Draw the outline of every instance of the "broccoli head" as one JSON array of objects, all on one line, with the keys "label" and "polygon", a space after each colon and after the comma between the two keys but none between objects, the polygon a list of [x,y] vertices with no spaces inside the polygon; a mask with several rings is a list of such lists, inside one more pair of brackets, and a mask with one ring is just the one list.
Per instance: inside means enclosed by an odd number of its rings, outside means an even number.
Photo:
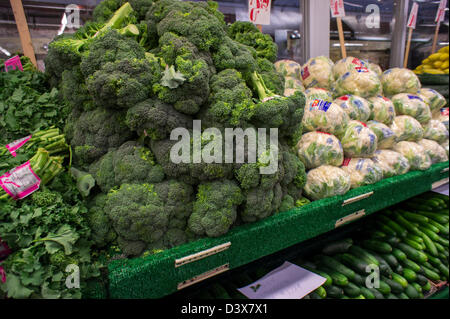
[{"label": "broccoli head", "polygon": [[76,108],[80,108],[84,110],[91,110],[95,107],[92,99],[86,86],[84,77],[81,72],[78,66],[71,69],[66,69],[62,74],[61,89],[63,97],[66,102],[72,109]]},{"label": "broccoli head", "polygon": [[235,221],[237,216],[237,206],[242,203],[244,198],[238,185],[232,180],[223,180],[200,184],[198,188],[197,197],[193,206],[193,212],[189,219],[188,224],[189,230],[198,235],[205,235],[209,237],[217,237],[227,233],[230,228]]},{"label": "broccoli head", "polygon": [[61,195],[57,192],[53,192],[47,189],[43,189],[45,190],[38,191],[33,193],[31,197],[32,199],[33,204],[34,204],[38,207],[46,207],[62,201],[62,199]]},{"label": "broccoli head", "polygon": [[161,84],[154,87],[159,99],[166,103],[173,104],[175,109],[182,113],[191,115],[197,113],[200,109],[201,105],[207,100],[209,93],[209,82],[211,74],[211,70],[206,53],[200,54],[197,48],[185,38],[178,36],[173,33],[167,32],[160,37],[159,42],[159,51],[157,55],[162,58],[168,66],[172,66],[180,80],[179,84],[175,86],[161,82]]},{"label": "broccoli head", "polygon": [[144,20],[146,16],[147,13],[152,6],[155,1],[153,0],[128,0],[128,1],[133,9],[137,19],[140,20]]},{"label": "broccoli head", "polygon": [[[131,242],[133,250],[133,255],[139,255],[145,248],[161,241],[170,229],[174,229],[185,230],[188,217],[192,214],[193,187],[174,180],[169,180],[161,183],[151,184],[122,184],[119,189],[110,191],[107,196],[107,201],[105,206],[105,210],[112,222],[114,228],[119,236],[118,244],[124,252],[130,251],[131,247],[127,247]],[[141,248],[140,252],[137,251]]]},{"label": "broccoli head", "polygon": [[242,72],[250,72],[254,71],[257,67],[257,63],[255,57],[256,53],[252,48],[235,41],[230,38],[225,36],[217,51],[213,53],[213,59],[215,67],[219,71],[227,69],[235,69]]},{"label": "broccoli head", "polygon": [[244,21],[235,21],[228,29],[228,35],[238,42],[239,42],[245,45],[253,47],[256,51],[258,57],[266,59],[273,63],[276,61],[278,52],[278,47],[273,41],[270,35],[262,33],[253,23]]},{"label": "broccoli head", "polygon": [[164,180],[164,173],[162,167],[156,163],[152,152],[147,148],[134,141],[130,141],[123,144],[118,148],[110,151],[99,160],[90,166],[89,171],[94,177],[101,190],[106,193],[112,188],[125,183],[156,183]]},{"label": "broccoli head", "polygon": [[113,108],[118,109],[129,108],[153,95],[153,85],[159,81],[161,73],[160,67],[157,59],[145,58],[147,59],[124,59],[106,63],[87,80],[87,87],[97,105],[107,108]]},{"label": "broccoli head", "polygon": [[73,135],[70,141],[70,144],[74,153],[74,161],[77,166],[81,168],[85,168],[91,163],[107,153],[110,148],[118,147],[126,141],[131,139],[133,135],[125,124],[125,114],[120,112],[109,110],[102,108],[97,108],[91,111],[83,112],[73,124],[70,130]]},{"label": "broccoli head", "polygon": [[134,106],[127,111],[126,122],[130,129],[137,132],[141,136],[143,135],[148,136],[152,139],[159,140],[169,137],[172,130],[178,127],[192,128],[192,118],[175,110],[172,105],[165,103],[158,99],[154,98],[143,101]]},{"label": "broccoli head", "polygon": [[285,86],[285,79],[283,75],[277,72],[273,63],[268,60],[264,58],[257,58],[256,61],[257,66],[256,70],[260,75],[264,82],[267,88],[271,91],[276,94],[283,95]]},{"label": "broccoli head", "polygon": [[89,209],[88,213],[87,218],[88,223],[91,230],[91,238],[95,245],[99,248],[105,247],[116,239],[117,235],[113,229],[110,221],[104,209],[107,199],[107,194],[99,194],[92,199],[89,203]]},{"label": "broccoli head", "polygon": [[126,1],[127,0],[103,0],[96,6],[93,12],[93,21],[97,22],[98,23],[105,23],[113,16],[114,12],[120,8]]}]

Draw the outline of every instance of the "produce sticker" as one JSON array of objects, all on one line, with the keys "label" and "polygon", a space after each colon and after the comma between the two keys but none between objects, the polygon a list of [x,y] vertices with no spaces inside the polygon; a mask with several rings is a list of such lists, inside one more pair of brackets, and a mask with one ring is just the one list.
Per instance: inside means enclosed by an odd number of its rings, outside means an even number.
[{"label": "produce sticker", "polygon": [[340,17],[339,18],[345,17],[345,13],[344,4],[343,0],[330,0],[330,4],[331,14],[333,18],[334,18]]},{"label": "produce sticker", "polygon": [[8,194],[15,200],[24,198],[39,189],[40,183],[40,179],[32,169],[29,160],[27,162],[15,168],[1,176],[0,177],[0,185],[5,191]]},{"label": "produce sticker", "polygon": [[262,25],[270,25],[271,4],[271,0],[249,0],[248,5],[248,11],[249,19],[252,23]]},{"label": "produce sticker", "polygon": [[5,146],[14,158],[17,155],[15,151],[21,148],[25,143],[31,139],[32,135],[29,135],[29,136],[19,139],[10,143]]},{"label": "produce sticker", "polygon": [[331,102],[327,102],[323,100],[315,99],[310,105],[310,111],[313,110],[319,110],[325,112],[328,110],[332,103]]}]

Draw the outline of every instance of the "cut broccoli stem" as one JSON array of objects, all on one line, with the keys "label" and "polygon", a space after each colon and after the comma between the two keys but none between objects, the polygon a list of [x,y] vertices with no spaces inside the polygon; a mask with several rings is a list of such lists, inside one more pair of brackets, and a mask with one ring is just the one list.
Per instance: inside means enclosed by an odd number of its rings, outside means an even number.
[{"label": "cut broccoli stem", "polygon": [[129,25],[123,28],[118,30],[119,33],[126,36],[135,36],[135,37],[139,36],[140,32],[136,25],[132,24]]},{"label": "cut broccoli stem", "polygon": [[255,71],[251,75],[251,77],[252,83],[257,92],[258,96],[261,101],[265,101],[267,99],[274,98],[272,97],[277,97],[277,95],[268,89],[264,82],[264,81],[260,74]]},{"label": "cut broccoli stem", "polygon": [[85,197],[89,196],[90,192],[90,191],[95,185],[95,180],[92,176],[91,174],[81,171],[71,166],[70,171],[70,172],[73,178],[76,180],[77,188],[82,196]]},{"label": "cut broccoli stem", "polygon": [[109,28],[118,29],[123,23],[133,12],[134,11],[130,3],[127,2],[123,5],[116,11],[115,12],[111,18],[100,31],[101,32],[105,31]]}]

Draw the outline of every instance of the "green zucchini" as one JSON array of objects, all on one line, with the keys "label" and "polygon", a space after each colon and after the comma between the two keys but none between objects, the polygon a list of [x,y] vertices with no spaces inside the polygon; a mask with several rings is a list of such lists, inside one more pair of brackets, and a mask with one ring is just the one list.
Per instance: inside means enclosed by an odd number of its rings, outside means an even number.
[{"label": "green zucchini", "polygon": [[324,255],[317,256],[319,257],[320,263],[327,267],[340,273],[347,277],[350,280],[354,279],[355,275],[355,272],[335,259],[331,257]]},{"label": "green zucchini", "polygon": [[413,261],[409,259],[404,259],[406,260],[402,261],[402,266],[403,264],[404,268],[408,268],[412,270],[417,273],[418,271],[419,273],[421,269],[419,265]]},{"label": "green zucchini", "polygon": [[392,252],[392,248],[388,243],[377,240],[365,240],[361,243],[364,248],[372,250],[376,252],[384,254],[388,254]]},{"label": "green zucchini", "polygon": [[390,288],[392,293],[400,293],[404,290],[403,286],[399,283],[395,281],[384,276],[382,276],[382,281],[389,285]]},{"label": "green zucchini", "polygon": [[371,254],[364,249],[356,245],[352,245],[354,246],[350,247],[349,252],[353,254],[355,256],[364,259],[367,263],[372,264],[374,264],[378,266],[380,265],[378,260]]},{"label": "green zucchini", "polygon": [[402,276],[396,273],[392,273],[392,280],[396,281],[398,283],[404,288],[408,285],[408,281]]},{"label": "green zucchini", "polygon": [[353,242],[354,241],[350,238],[346,238],[348,239],[345,239],[333,242],[327,245],[322,248],[322,253],[326,254],[327,255],[333,255],[339,253],[343,253],[347,252],[350,247],[352,246]]},{"label": "green zucchini", "polygon": [[397,248],[393,248],[392,254],[395,256],[398,261],[403,261],[407,259],[407,258],[406,254],[402,252],[402,251]]},{"label": "green zucchini", "polygon": [[344,293],[343,289],[334,285],[330,286],[325,288],[328,297],[334,298],[338,298],[338,299],[342,298],[343,295],[344,297]]},{"label": "green zucchini", "polygon": [[361,291],[359,287],[354,284],[350,282],[349,281],[348,285],[344,286],[343,289],[345,294],[350,297],[356,297],[360,295],[361,293]]},{"label": "green zucchini", "polygon": [[367,299],[376,299],[376,297],[373,292],[369,289],[363,286],[363,287],[360,288],[361,294]]},{"label": "green zucchini", "polygon": [[399,263],[395,256],[392,254],[381,254],[381,256],[393,269],[397,267],[398,267]]},{"label": "green zucchini", "polygon": [[408,268],[404,268],[402,273],[404,278],[410,283],[413,282],[417,280],[417,274],[412,270]]},{"label": "green zucchini", "polygon": [[426,255],[423,252],[419,251],[408,245],[403,243],[398,244],[398,248],[404,252],[408,257],[410,259],[417,262],[422,263],[427,261],[428,260]]},{"label": "green zucchini", "polygon": [[417,290],[412,285],[408,285],[405,289],[405,294],[411,299],[415,299],[419,298],[419,294]]}]

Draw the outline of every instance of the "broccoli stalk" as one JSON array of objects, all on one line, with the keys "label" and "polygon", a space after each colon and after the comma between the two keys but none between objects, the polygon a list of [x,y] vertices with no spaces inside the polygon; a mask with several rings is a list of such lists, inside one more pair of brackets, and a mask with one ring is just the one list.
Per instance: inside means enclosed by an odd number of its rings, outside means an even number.
[{"label": "broccoli stalk", "polygon": [[90,191],[95,185],[95,180],[92,176],[91,174],[81,171],[71,166],[70,171],[70,172],[72,176],[76,181],[77,188],[82,196],[85,197],[89,196],[90,192]]}]

